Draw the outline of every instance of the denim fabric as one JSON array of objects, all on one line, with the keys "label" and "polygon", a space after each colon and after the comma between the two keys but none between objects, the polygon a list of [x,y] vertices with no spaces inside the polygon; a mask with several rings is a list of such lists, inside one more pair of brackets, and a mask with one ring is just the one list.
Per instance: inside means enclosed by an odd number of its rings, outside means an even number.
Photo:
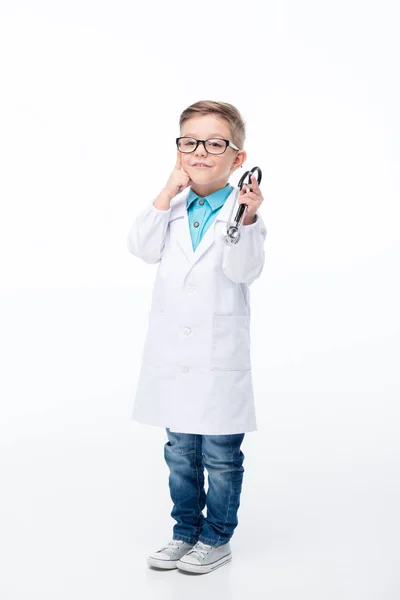
[{"label": "denim fabric", "polygon": [[[170,493],[173,504],[171,515],[176,522],[173,528],[173,539],[185,541],[194,544],[198,541],[215,546],[223,545],[230,541],[238,522],[238,514],[244,469],[243,465],[244,455],[240,448],[245,434],[213,435],[192,434],[173,432],[166,428],[168,441],[164,446],[164,457],[170,471],[169,480]],[[208,489],[206,494],[204,487],[204,466],[208,475]],[[207,515],[205,518],[202,511],[207,506]]]}]

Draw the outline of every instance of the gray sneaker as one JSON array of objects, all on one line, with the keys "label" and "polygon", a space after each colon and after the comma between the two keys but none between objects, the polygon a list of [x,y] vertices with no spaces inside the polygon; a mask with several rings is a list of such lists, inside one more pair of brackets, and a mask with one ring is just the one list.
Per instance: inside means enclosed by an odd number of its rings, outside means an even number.
[{"label": "gray sneaker", "polygon": [[178,560],[194,547],[194,544],[190,544],[181,540],[171,540],[168,544],[162,547],[157,551],[148,557],[147,561],[150,566],[166,569],[176,569]]},{"label": "gray sneaker", "polygon": [[230,546],[229,542],[223,545],[215,547],[198,541],[196,545],[177,561],[177,565],[178,569],[195,573],[204,573],[209,572],[229,562],[232,558]]}]

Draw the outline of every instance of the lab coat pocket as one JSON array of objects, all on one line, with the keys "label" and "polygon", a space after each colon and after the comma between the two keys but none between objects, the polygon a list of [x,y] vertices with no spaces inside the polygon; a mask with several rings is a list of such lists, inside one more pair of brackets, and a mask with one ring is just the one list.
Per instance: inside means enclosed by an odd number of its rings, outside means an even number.
[{"label": "lab coat pocket", "polygon": [[212,344],[211,359],[211,370],[249,370],[251,367],[250,352],[250,320],[249,316],[242,315],[236,316],[218,316],[213,316]]}]

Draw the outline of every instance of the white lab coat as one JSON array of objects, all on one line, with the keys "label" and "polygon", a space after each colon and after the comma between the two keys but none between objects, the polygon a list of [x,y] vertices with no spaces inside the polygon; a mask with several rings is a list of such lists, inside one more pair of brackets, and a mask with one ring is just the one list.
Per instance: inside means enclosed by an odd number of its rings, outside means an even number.
[{"label": "white lab coat", "polygon": [[168,210],[157,210],[151,202],[134,221],[127,239],[128,251],[148,263],[159,263],[155,279],[140,374],[131,418],[141,423],[170,428],[175,432],[205,434],[230,434],[257,431],[253,392],[250,347],[250,304],[249,285],[261,274],[265,261],[264,244],[266,229],[260,214],[256,215],[256,223],[241,227],[241,238],[236,245],[230,246],[224,240],[229,216],[238,188],[235,186],[196,248],[193,252],[186,205],[189,187],[174,197]]}]

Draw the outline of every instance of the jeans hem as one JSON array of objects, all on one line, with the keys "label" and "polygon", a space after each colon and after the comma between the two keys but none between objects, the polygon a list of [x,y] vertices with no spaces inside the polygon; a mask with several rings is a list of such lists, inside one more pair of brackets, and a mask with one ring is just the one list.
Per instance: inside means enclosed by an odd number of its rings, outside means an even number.
[{"label": "jeans hem", "polygon": [[191,538],[191,537],[179,534],[174,534],[173,537],[174,540],[180,540],[186,542],[190,544],[196,544],[198,540],[194,538]]},{"label": "jeans hem", "polygon": [[226,541],[222,541],[224,542],[221,544],[216,544],[217,540],[213,540],[209,538],[204,537],[200,535],[199,540],[197,541],[201,541],[201,542],[211,546],[216,547],[224,545],[228,543],[229,543],[231,538]]}]

